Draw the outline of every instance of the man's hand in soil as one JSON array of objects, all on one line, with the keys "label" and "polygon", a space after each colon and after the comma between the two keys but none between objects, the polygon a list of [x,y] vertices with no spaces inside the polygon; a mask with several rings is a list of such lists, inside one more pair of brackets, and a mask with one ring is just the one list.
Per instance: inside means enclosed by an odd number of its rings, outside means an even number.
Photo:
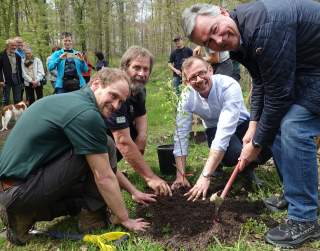
[{"label": "man's hand in soil", "polygon": [[172,196],[172,192],[168,184],[163,180],[157,176],[155,174],[155,176],[147,181],[148,186],[152,189],[154,190],[156,195],[167,196],[167,195]]},{"label": "man's hand in soil", "polygon": [[206,199],[207,191],[209,187],[210,183],[210,178],[203,177],[202,175],[198,178],[197,182],[188,192],[184,194],[184,196],[188,196],[188,201],[192,200],[193,202],[197,200],[201,195],[203,200],[205,200]]},{"label": "man's hand in soil", "polygon": [[138,191],[133,194],[132,193],[132,198],[135,202],[145,205],[147,205],[152,202],[156,202],[156,196],[155,194],[151,194],[140,192],[142,191]]},{"label": "man's hand in soil", "polygon": [[141,231],[143,232],[146,231],[148,227],[149,228],[150,223],[146,222],[143,218],[138,218],[140,219],[128,219],[120,223],[123,225],[123,226],[132,231],[136,231],[134,232]]},{"label": "man's hand in soil", "polygon": [[176,179],[171,186],[171,189],[174,190],[179,189],[181,187],[188,187],[189,189],[190,185],[190,184],[185,176],[182,175],[180,176],[177,175]]}]

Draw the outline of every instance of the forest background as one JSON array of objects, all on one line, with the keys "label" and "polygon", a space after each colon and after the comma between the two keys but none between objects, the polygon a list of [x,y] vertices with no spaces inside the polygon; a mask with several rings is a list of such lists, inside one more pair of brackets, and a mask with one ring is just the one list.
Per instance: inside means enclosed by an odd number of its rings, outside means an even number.
[{"label": "forest background", "polygon": [[[33,49],[34,55],[38,56],[45,62],[46,57],[51,53],[51,47],[56,45],[61,46],[60,34],[65,31],[72,32],[74,37],[74,47],[79,50],[88,52],[92,56],[95,50],[104,52],[111,63],[115,58],[119,58],[130,45],[139,45],[148,48],[159,61],[167,58],[174,45],[172,41],[173,35],[182,34],[180,22],[181,14],[183,9],[199,1],[189,0],[0,0],[0,50],[4,49],[6,39],[20,35]],[[248,1],[225,0],[209,1],[202,0],[204,2],[218,4],[231,10],[239,3]]]}]

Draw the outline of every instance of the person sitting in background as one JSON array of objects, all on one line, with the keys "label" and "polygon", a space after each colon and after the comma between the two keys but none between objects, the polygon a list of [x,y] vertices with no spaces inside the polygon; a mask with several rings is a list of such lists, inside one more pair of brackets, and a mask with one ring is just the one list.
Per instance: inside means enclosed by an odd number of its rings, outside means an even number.
[{"label": "person sitting in background", "polygon": [[16,43],[14,39],[7,39],[6,42],[6,47],[4,51],[0,53],[0,86],[3,86],[2,105],[5,106],[9,104],[10,98],[11,88],[13,93],[13,100],[14,104],[19,103],[22,99],[23,80],[22,73],[21,61],[22,61],[21,57],[16,54]]},{"label": "person sitting in background", "polygon": [[62,34],[63,44],[64,48],[52,54],[48,63],[48,70],[51,71],[57,68],[57,76],[55,84],[55,92],[56,94],[74,91],[79,89],[86,84],[85,80],[82,75],[82,72],[88,72],[88,67],[85,62],[82,54],[78,51],[74,50],[72,46],[73,44],[72,38],[72,34],[68,32],[63,32]]},{"label": "person sitting in background", "polygon": [[[51,71],[48,70],[47,73],[47,80],[50,81],[52,88],[55,89],[55,83],[57,76],[57,69],[55,69]],[[46,60],[46,65],[48,65],[49,59],[50,61],[51,55],[56,51],[61,50],[61,48],[56,46],[52,47],[52,54],[48,56]]]},{"label": "person sitting in background", "polygon": [[[182,66],[182,72],[188,86],[181,94],[181,99],[178,104],[178,110],[176,120],[176,127],[174,139],[174,153],[176,160],[177,173],[176,179],[172,186],[173,190],[182,186],[190,187],[185,177],[185,168],[188,145],[188,137],[191,130],[192,120],[192,113],[196,114],[201,117],[205,125],[208,144],[210,150],[208,158],[201,174],[196,183],[185,195],[188,196],[188,200],[196,201],[200,196],[205,200],[210,183],[210,179],[213,173],[220,163],[226,166],[233,166],[237,164],[242,148],[242,138],[247,130],[249,125],[249,114],[245,106],[240,86],[234,79],[228,76],[213,73],[212,67],[202,58],[193,56],[185,60]],[[265,147],[262,152],[256,160],[248,167],[244,173],[245,178],[249,181],[261,182],[255,176],[253,170],[258,164],[262,164],[271,157],[271,150]]]},{"label": "person sitting in background", "polygon": [[92,73],[92,69],[94,69],[94,67],[90,62],[87,56],[87,52],[85,51],[82,52],[83,58],[88,67],[88,71],[86,72],[82,72],[82,75],[86,82],[87,83],[91,82],[90,81],[91,73]]},{"label": "person sitting in background", "polygon": [[95,55],[97,58],[95,69],[97,71],[101,70],[104,67],[108,67],[108,62],[105,58],[103,53],[101,51],[97,51],[96,53],[95,51]]},{"label": "person sitting in background", "polygon": [[44,77],[45,75],[43,65],[40,59],[36,57],[34,57],[31,48],[25,48],[24,52],[25,54],[25,58],[22,63],[22,69],[24,82],[26,93],[27,100],[29,101],[29,105],[31,105],[35,100],[35,94],[36,92],[37,100],[42,98],[43,96],[43,87],[41,83],[41,81]]}]

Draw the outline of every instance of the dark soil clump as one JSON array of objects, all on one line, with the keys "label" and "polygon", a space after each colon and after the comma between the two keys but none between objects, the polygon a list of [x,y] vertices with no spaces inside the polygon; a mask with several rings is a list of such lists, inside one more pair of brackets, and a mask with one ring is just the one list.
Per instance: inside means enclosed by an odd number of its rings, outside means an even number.
[{"label": "dark soil clump", "polygon": [[[182,190],[174,191],[173,197],[164,197],[158,198],[158,202],[147,206],[138,206],[137,211],[137,215],[146,219],[153,224],[148,232],[151,238],[171,249],[178,250],[183,247],[186,250],[193,250],[195,249],[202,250],[211,243],[215,242],[215,237],[222,243],[226,243],[231,244],[237,241],[239,237],[242,224],[246,222],[249,218],[259,219],[264,209],[263,202],[250,202],[241,197],[236,199],[230,198],[226,199],[220,209],[219,222],[214,219],[214,212],[215,206],[207,200],[199,200],[195,202],[188,202],[183,195],[186,191]],[[269,220],[269,222],[265,222],[268,226],[275,225],[275,221]]]}]

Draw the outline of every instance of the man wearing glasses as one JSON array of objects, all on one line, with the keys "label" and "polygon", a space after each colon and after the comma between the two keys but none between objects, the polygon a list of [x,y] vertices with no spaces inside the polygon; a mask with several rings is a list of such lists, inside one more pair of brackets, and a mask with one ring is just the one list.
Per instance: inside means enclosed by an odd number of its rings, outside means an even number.
[{"label": "man wearing glasses", "polygon": [[[182,66],[182,72],[187,82],[188,88],[184,89],[181,95],[181,99],[178,105],[178,110],[176,120],[176,130],[174,140],[174,154],[176,159],[177,169],[177,176],[172,188],[175,189],[182,186],[189,187],[190,185],[185,178],[185,168],[188,145],[188,137],[192,124],[192,114],[194,113],[201,117],[204,122],[208,144],[210,150],[208,158],[201,174],[196,183],[185,195],[190,200],[195,201],[200,197],[205,200],[210,183],[210,179],[213,173],[220,163],[226,166],[234,166],[237,162],[242,149],[242,139],[249,125],[249,114],[245,106],[240,86],[234,79],[228,76],[218,74],[214,75],[212,68],[206,61],[201,58],[193,56],[185,60]],[[264,149],[255,161],[251,163],[244,174],[247,179],[254,175],[253,168],[269,159],[271,155],[269,149]]]}]

